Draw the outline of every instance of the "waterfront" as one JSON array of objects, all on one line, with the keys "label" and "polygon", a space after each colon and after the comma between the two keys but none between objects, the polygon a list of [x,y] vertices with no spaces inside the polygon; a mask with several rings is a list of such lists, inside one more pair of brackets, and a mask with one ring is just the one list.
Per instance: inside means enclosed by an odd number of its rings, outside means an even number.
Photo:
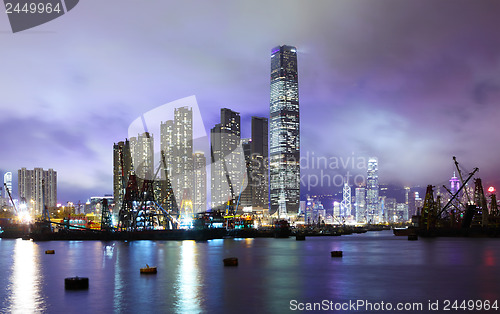
[{"label": "waterfront", "polygon": [[[344,301],[363,299],[373,302],[421,302],[427,306],[428,300],[495,300],[500,298],[500,241],[496,239],[442,238],[409,241],[404,237],[394,237],[389,230],[337,237],[308,237],[306,241],[267,238],[210,240],[205,242],[185,241],[134,241],[130,242],[72,241],[33,242],[20,240],[0,240],[0,276],[4,285],[0,293],[1,313],[25,313],[36,312],[59,313],[254,313],[280,313],[290,311],[290,300],[299,302]],[[90,286],[88,291],[64,291],[64,277],[89,276]],[[138,270],[146,264],[158,267],[158,275],[141,275]],[[231,256],[239,257],[238,267],[224,267],[221,259]],[[343,250],[344,258],[332,258],[329,253],[334,250]],[[55,249],[55,255],[45,255],[47,249]]]}]

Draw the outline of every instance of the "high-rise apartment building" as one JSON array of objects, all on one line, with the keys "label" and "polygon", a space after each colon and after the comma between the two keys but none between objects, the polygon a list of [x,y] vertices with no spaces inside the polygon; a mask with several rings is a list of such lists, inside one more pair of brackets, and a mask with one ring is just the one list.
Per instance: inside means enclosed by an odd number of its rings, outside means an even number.
[{"label": "high-rise apartment building", "polygon": [[285,45],[276,47],[272,51],[271,57],[270,110],[270,178],[271,212],[280,210],[280,214],[284,212],[288,215],[297,214],[299,210],[300,194],[300,135],[299,112],[298,76],[297,59],[297,52],[295,47]]},{"label": "high-rise apartment building", "polygon": [[32,215],[41,215],[43,212],[44,204],[48,207],[55,207],[57,204],[57,172],[52,169],[44,170],[41,168],[34,168],[34,170],[28,170],[25,168],[18,169],[18,185],[19,201],[26,203],[28,207],[33,209]]},{"label": "high-rise apartment building", "polygon": [[376,158],[371,158],[368,160],[367,179],[367,193],[366,197],[367,203],[367,223],[376,223],[380,222],[381,217],[379,217],[379,194],[378,171],[378,162]]},{"label": "high-rise apartment building", "polygon": [[223,107],[221,110],[221,122],[213,127],[210,134],[211,142],[211,209],[225,209],[228,202],[236,203],[239,193],[242,189],[242,185],[245,184],[244,179],[246,176],[244,156],[241,147],[240,117],[239,113]]},{"label": "high-rise apartment building", "polygon": [[194,174],[193,197],[193,208],[195,212],[203,212],[207,210],[207,189],[206,158],[203,152],[196,152],[194,155]]},{"label": "high-rise apartment building", "polygon": [[153,180],[154,172],[155,168],[154,163],[154,140],[153,135],[148,132],[144,132],[136,137],[131,137],[129,141],[133,168],[137,177],[139,185],[141,187],[143,180]]},{"label": "high-rise apartment building", "polygon": [[[194,186],[194,178],[193,169],[194,165],[193,158],[193,116],[192,107],[183,107],[175,108],[174,113],[174,119],[161,123],[160,130],[160,149],[164,152],[166,161],[168,175],[173,189],[176,200],[181,212],[181,216],[192,216],[194,213],[194,200],[193,196]],[[165,173],[162,173],[162,179]]]}]

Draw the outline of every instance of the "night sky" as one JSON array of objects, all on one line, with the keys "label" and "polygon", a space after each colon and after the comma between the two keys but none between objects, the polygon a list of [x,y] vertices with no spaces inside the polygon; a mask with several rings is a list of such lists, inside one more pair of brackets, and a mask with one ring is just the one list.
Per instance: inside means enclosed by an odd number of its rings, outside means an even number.
[{"label": "night sky", "polygon": [[[349,162],[347,158],[366,159],[371,156],[378,156],[380,182],[410,185],[444,184],[454,172],[452,156],[456,156],[467,172],[478,166],[485,186],[499,182],[500,67],[500,1],[385,0],[275,1],[168,1],[84,0],[62,17],[30,30],[12,34],[6,14],[0,13],[0,81],[1,85],[0,108],[0,175],[9,170],[15,173],[14,193],[17,197],[17,168],[51,167],[58,172],[58,202],[85,200],[92,196],[112,193],[112,145],[128,136],[128,126],[142,114],[175,100],[195,95],[207,131],[219,120],[220,108],[226,107],[242,113],[242,136],[250,136],[250,116],[269,116],[270,53],[274,46],[285,44],[296,46],[298,50],[302,156],[321,156]],[[338,173],[367,173],[357,164],[335,169],[304,170],[303,174]],[[333,188],[324,186],[310,191],[326,193]]]}]

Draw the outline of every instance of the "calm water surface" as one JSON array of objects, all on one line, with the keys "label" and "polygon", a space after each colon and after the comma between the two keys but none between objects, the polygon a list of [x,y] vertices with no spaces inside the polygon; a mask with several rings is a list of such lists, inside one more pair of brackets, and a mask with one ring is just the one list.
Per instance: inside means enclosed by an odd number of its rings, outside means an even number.
[{"label": "calm water surface", "polygon": [[[336,237],[307,238],[306,242],[293,239],[228,239],[203,242],[187,241],[137,241],[129,242],[63,241],[37,242],[18,240],[0,240],[0,277],[2,285],[0,292],[0,313],[248,313],[279,313],[290,312],[290,300],[305,303],[326,300],[341,302],[361,299],[373,302],[421,302],[427,306],[429,300],[500,300],[500,239],[424,239],[409,241],[404,237],[395,237],[389,231]],[[64,291],[64,278],[76,276],[89,277],[90,290],[80,291]],[[158,266],[158,275],[141,275],[138,270],[146,264]],[[239,267],[224,267],[221,259],[232,256],[239,257]],[[331,258],[331,250],[343,250],[344,258]],[[45,255],[46,249],[55,249],[56,255]]]}]

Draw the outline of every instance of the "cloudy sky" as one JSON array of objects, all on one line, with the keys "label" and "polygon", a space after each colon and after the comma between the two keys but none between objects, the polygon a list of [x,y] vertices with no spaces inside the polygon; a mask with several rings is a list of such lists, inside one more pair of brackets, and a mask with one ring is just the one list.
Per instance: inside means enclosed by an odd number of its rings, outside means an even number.
[{"label": "cloudy sky", "polygon": [[[380,182],[411,185],[444,184],[454,170],[452,156],[456,156],[467,172],[478,166],[484,183],[493,184],[499,182],[500,62],[500,1],[387,0],[173,1],[84,0],[62,17],[30,30],[12,34],[6,14],[0,14],[0,87],[0,174],[26,167],[54,168],[58,173],[59,202],[85,200],[92,196],[112,193],[112,144],[126,138],[129,125],[142,114],[164,104],[195,95],[207,130],[218,121],[220,108],[225,107],[241,112],[243,136],[250,135],[250,116],[269,116],[269,89],[270,51],[275,45],[288,44],[298,47],[302,156],[322,156],[348,162],[348,158],[378,157]],[[333,177],[335,169],[304,170],[307,175],[323,170]],[[350,163],[342,171],[366,171]]]}]

